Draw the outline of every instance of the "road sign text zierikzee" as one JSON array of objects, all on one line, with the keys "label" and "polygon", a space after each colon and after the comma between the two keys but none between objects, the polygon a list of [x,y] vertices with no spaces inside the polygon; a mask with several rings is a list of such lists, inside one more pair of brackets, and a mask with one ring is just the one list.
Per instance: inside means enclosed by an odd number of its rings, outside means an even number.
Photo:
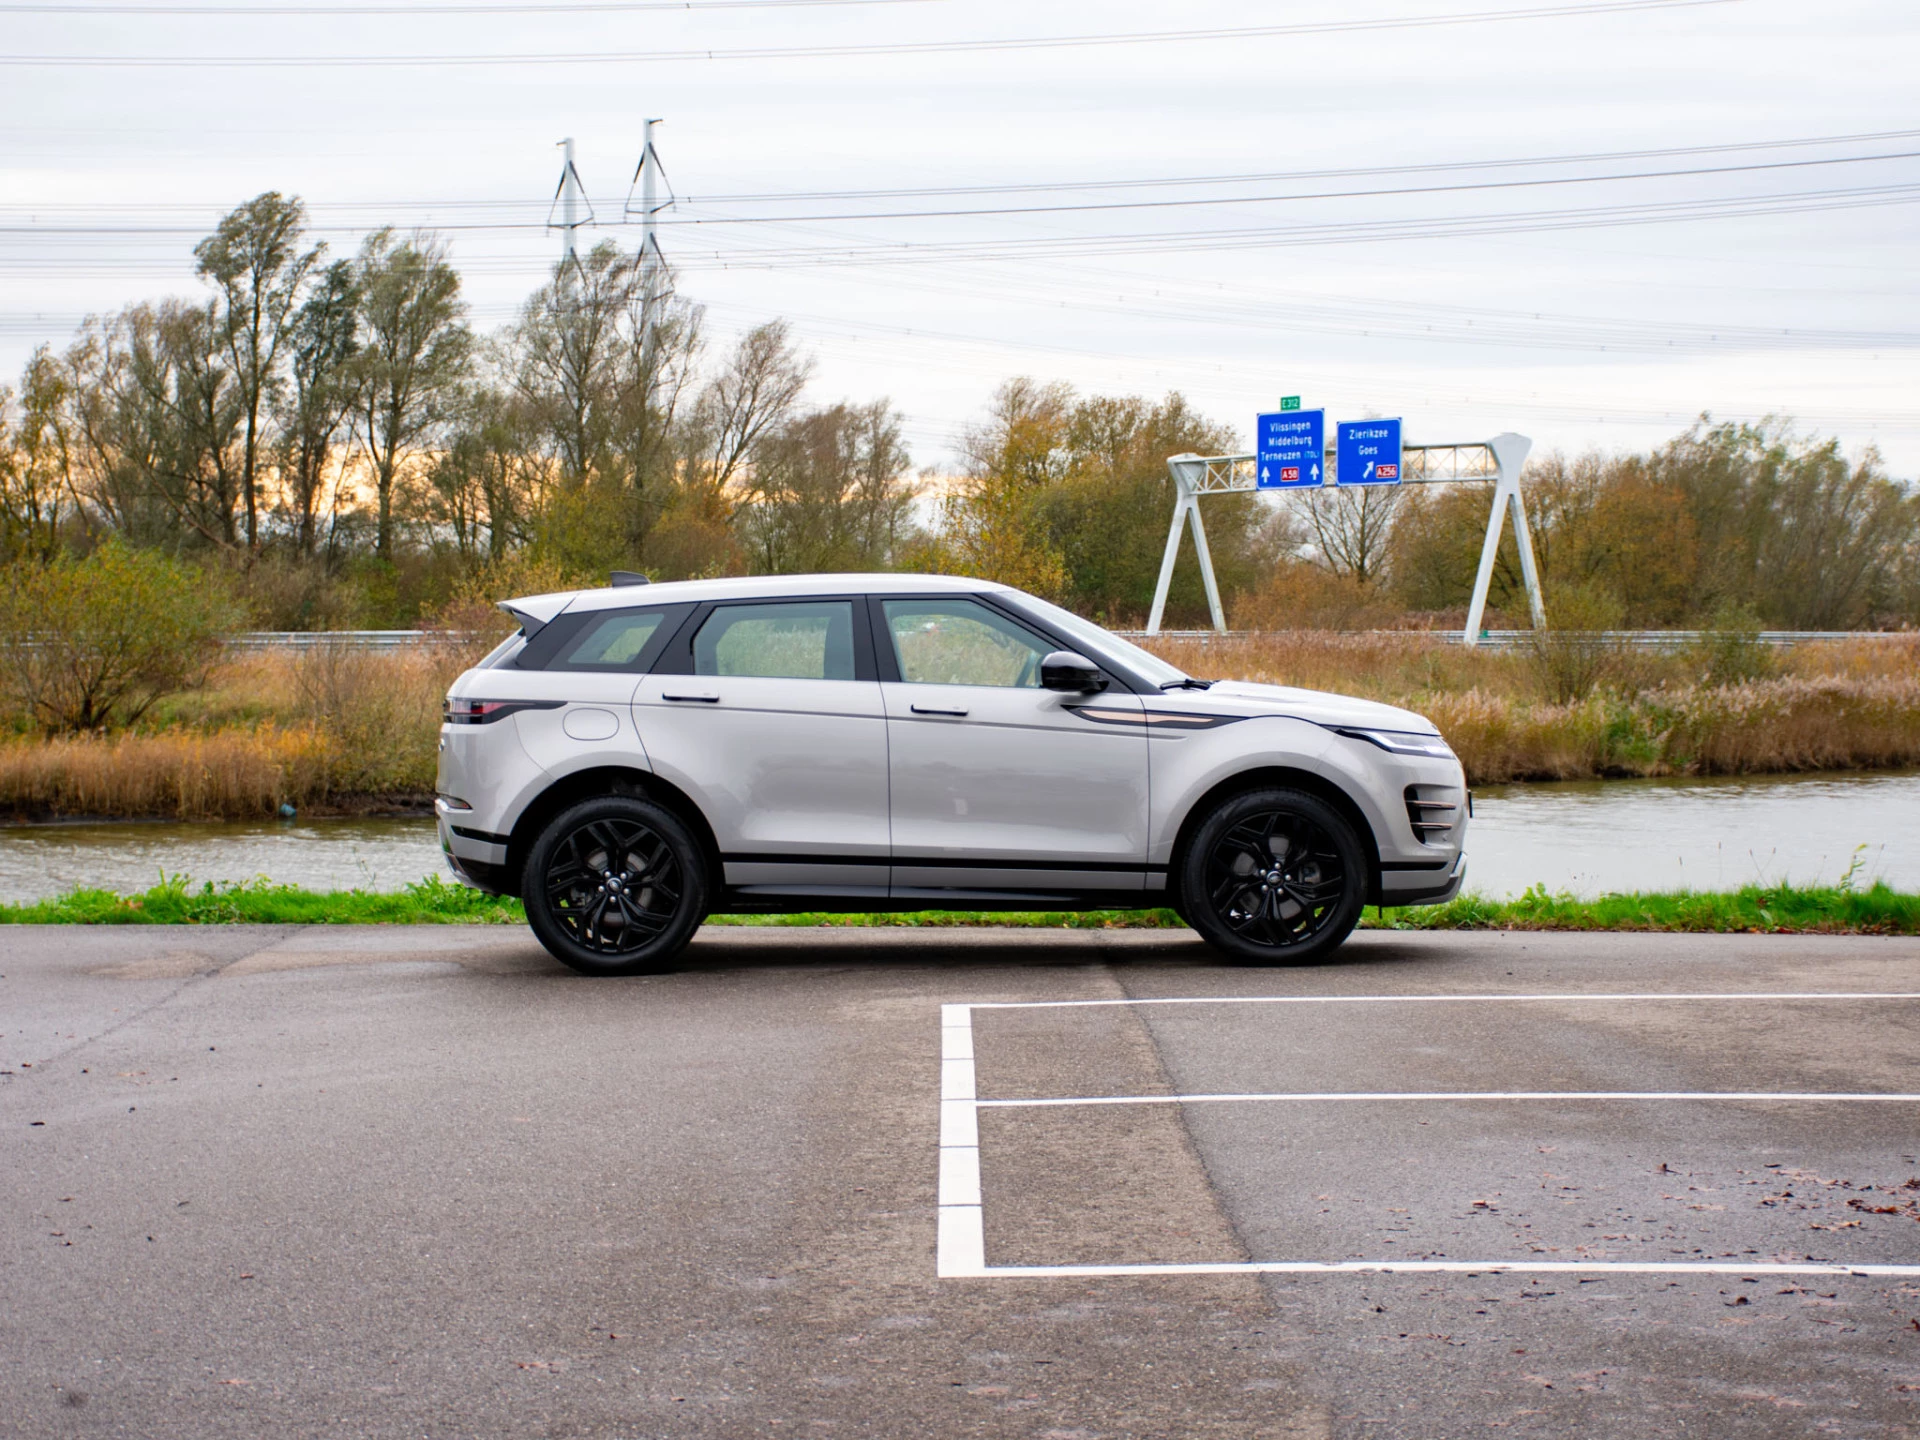
[{"label": "road sign text zierikzee", "polygon": [[1340,486],[1400,484],[1402,457],[1402,420],[1394,418],[1339,423],[1336,432],[1336,481]]}]

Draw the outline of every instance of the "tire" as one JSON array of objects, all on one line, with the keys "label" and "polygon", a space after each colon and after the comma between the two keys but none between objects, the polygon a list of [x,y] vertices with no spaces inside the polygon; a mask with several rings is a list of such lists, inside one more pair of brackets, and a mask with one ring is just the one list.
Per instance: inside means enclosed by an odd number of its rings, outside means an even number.
[{"label": "tire", "polygon": [[1367,875],[1366,855],[1352,824],[1328,803],[1310,794],[1290,789],[1264,788],[1224,798],[1201,822],[1183,858],[1179,880],[1182,915],[1207,942],[1235,962],[1271,965],[1311,963],[1334,951],[1356,926],[1365,903]]},{"label": "tire", "polygon": [[604,796],[577,803],[553,818],[537,836],[527,860],[522,889],[527,917],[535,936],[553,956],[577,972],[592,976],[632,975],[663,970],[684,950],[707,912],[708,868],[705,855],[684,824],[670,812],[647,800],[624,796]]}]

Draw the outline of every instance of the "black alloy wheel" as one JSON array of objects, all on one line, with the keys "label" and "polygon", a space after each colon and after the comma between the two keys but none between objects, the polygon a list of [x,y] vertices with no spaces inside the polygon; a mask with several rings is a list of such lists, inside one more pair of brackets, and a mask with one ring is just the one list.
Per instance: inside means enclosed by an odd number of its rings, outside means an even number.
[{"label": "black alloy wheel", "polygon": [[1365,902],[1366,860],[1352,824],[1328,803],[1302,791],[1263,789],[1229,797],[1202,821],[1184,858],[1179,879],[1183,914],[1201,936],[1232,959],[1259,964],[1295,964],[1317,960],[1340,945],[1358,922]]},{"label": "black alloy wheel", "polygon": [[539,834],[528,857],[522,892],[530,927],[546,949],[570,968],[594,976],[628,975],[661,969],[683,950],[706,914],[707,872],[705,857],[682,822],[669,811],[644,799],[607,795],[576,804],[553,819]]}]

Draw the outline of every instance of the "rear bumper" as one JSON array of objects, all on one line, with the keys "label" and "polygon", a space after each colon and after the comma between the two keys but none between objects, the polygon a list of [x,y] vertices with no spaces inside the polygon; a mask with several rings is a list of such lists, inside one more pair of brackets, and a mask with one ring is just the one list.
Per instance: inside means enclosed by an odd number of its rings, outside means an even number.
[{"label": "rear bumper", "polygon": [[436,803],[437,826],[440,845],[452,872],[463,883],[491,894],[506,895],[518,894],[508,863],[507,837],[486,833],[459,823],[459,818],[471,812],[449,812],[445,800]]}]

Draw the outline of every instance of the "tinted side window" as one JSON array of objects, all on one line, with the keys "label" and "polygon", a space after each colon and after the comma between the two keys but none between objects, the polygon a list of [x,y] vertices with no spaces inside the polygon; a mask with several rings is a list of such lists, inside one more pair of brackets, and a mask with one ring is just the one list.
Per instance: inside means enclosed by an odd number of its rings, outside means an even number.
[{"label": "tinted side window", "polygon": [[550,670],[601,673],[632,671],[640,668],[641,658],[665,619],[662,610],[608,612],[592,618],[545,666]]},{"label": "tinted side window", "polygon": [[883,601],[888,633],[895,650],[902,680],[907,683],[988,686],[1006,688],[1038,688],[1041,659],[1056,648],[987,607],[963,598],[922,601]]},{"label": "tinted side window", "polygon": [[836,600],[727,605],[714,609],[694,639],[694,674],[854,681],[853,600]]}]

